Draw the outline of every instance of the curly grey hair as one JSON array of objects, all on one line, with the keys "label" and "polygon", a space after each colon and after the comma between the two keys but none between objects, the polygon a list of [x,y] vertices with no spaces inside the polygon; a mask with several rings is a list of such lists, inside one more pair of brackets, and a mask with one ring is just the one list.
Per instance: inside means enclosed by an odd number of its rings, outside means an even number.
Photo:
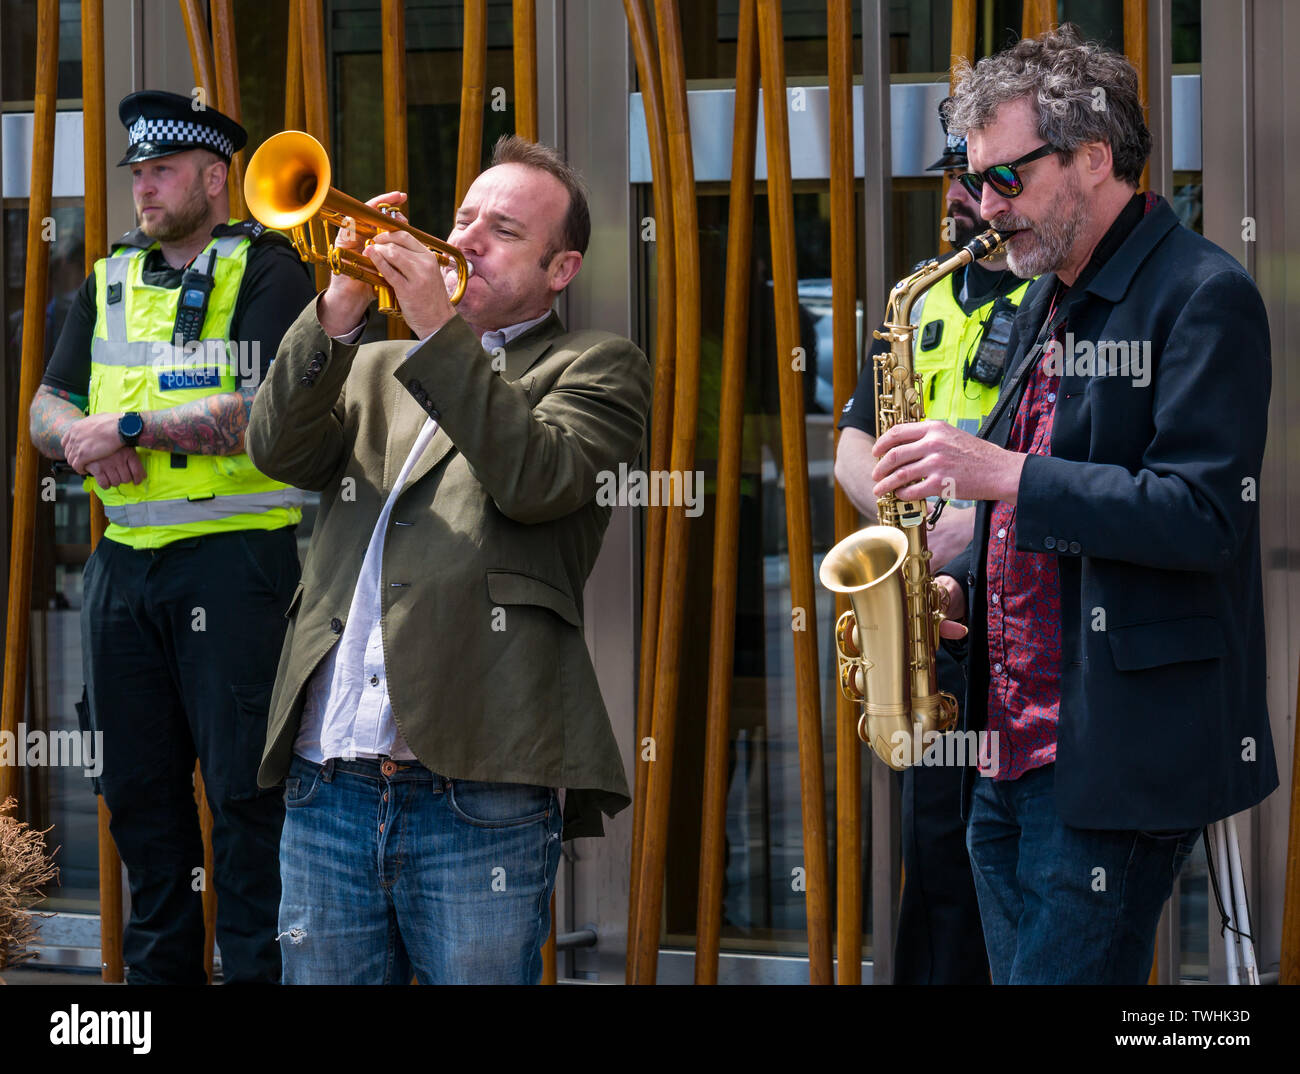
[{"label": "curly grey hair", "polygon": [[949,131],[960,135],[985,127],[1001,104],[1026,96],[1037,106],[1039,136],[1070,155],[1078,146],[1091,142],[1107,142],[1111,147],[1115,177],[1137,187],[1151,148],[1151,136],[1144,119],[1136,72],[1125,56],[1083,39],[1075,25],[1068,23],[1036,37],[1024,39],[1002,53],[981,60],[973,68],[962,58],[955,67],[956,85],[948,111]]}]

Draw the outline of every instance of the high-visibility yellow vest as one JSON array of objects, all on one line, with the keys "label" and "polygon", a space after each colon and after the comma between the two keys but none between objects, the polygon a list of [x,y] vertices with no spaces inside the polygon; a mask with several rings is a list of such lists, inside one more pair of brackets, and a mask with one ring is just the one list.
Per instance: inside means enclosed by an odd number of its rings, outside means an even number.
[{"label": "high-visibility yellow vest", "polygon": [[[239,388],[239,373],[257,367],[256,343],[232,347],[227,339],[251,243],[248,236],[242,233],[214,238],[194,262],[204,270],[215,247],[214,281],[199,341],[182,348],[173,344],[173,332],[181,290],[147,285],[141,277],[149,247],[121,245],[95,265],[97,315],[92,348],[88,413],[162,410]],[[172,453],[137,447],[146,477],[140,485],[126,484],[105,490],[89,475],[84,484],[102,499],[109,523],[105,536],[134,548],[156,549],[183,537],[249,529],[277,529],[301,521],[302,492],[260,474],[245,454],[229,456]]]},{"label": "high-visibility yellow vest", "polygon": [[[920,376],[925,417],[940,420],[974,434],[997,401],[1000,386],[990,386],[965,375],[968,362],[973,362],[983,336],[984,325],[996,302],[995,297],[968,315],[958,304],[954,293],[955,275],[940,281],[925,294],[914,342],[914,366]],[[1031,281],[1027,280],[1003,297],[1013,309],[1019,306]]]}]

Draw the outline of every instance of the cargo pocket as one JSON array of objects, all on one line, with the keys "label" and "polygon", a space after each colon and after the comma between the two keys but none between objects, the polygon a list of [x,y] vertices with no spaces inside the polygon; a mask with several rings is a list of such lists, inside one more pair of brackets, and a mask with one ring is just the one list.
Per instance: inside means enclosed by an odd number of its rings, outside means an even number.
[{"label": "cargo pocket", "polygon": [[258,786],[257,775],[266,744],[268,710],[274,681],[256,684],[231,684],[235,717],[225,782],[225,798],[232,801],[250,799],[263,794],[279,794],[279,788],[263,789]]}]

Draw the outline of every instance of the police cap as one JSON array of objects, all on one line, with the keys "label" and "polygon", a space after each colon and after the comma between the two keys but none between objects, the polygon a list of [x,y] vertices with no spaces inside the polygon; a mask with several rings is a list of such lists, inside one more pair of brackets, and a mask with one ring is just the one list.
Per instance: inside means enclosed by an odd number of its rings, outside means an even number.
[{"label": "police cap", "polygon": [[968,166],[966,137],[949,133],[947,123],[947,107],[953,98],[947,96],[938,106],[939,119],[946,138],[945,150],[938,160],[926,169],[930,171],[945,171],[951,169],[967,170]]},{"label": "police cap", "polygon": [[119,105],[119,117],[128,134],[129,146],[118,166],[198,148],[209,149],[228,163],[232,155],[247,143],[247,133],[241,125],[210,106],[196,107],[198,98],[162,91],[147,90],[133,93],[123,98]]}]

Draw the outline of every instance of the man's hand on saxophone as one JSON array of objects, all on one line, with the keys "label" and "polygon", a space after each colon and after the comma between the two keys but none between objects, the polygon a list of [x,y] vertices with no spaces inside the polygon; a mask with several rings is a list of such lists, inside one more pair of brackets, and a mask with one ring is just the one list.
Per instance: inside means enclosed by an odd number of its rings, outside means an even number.
[{"label": "man's hand on saxophone", "polygon": [[879,460],[872,471],[873,494],[878,498],[892,491],[899,500],[920,500],[930,496],[1015,503],[1025,456],[996,446],[940,421],[900,423],[887,430],[875,443],[872,454]]}]

